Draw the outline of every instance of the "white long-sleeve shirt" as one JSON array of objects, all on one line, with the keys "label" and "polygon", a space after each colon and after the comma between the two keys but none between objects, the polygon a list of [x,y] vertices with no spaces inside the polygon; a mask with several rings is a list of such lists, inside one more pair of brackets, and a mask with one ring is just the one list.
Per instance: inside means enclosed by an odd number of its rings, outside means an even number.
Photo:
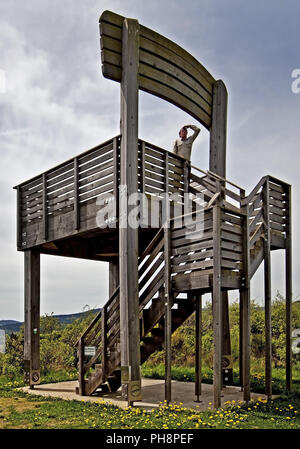
[{"label": "white long-sleeve shirt", "polygon": [[178,155],[189,161],[191,156],[192,145],[194,141],[200,132],[200,128],[194,125],[189,125],[190,128],[194,131],[193,135],[190,136],[183,140],[181,138],[177,139],[174,143],[173,152]]}]

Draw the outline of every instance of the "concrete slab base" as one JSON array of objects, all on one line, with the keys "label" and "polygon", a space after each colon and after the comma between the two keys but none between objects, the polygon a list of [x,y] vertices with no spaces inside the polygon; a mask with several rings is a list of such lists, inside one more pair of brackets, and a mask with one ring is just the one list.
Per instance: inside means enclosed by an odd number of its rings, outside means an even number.
[{"label": "concrete slab base", "polygon": [[[72,400],[87,401],[99,403],[103,402],[115,405],[121,408],[127,408],[127,401],[122,400],[120,388],[116,393],[99,393],[92,396],[80,396],[75,393],[75,390],[78,385],[77,381],[62,382],[35,386],[33,390],[23,386],[22,390],[31,394],[61,398],[67,400]],[[181,403],[187,408],[201,410],[205,410],[212,407],[213,399],[213,386],[208,384],[202,384],[202,394],[200,398],[201,402],[195,402],[195,397],[194,392],[195,388],[195,384],[191,382],[186,382],[172,381],[172,402]],[[135,402],[134,406],[143,408],[147,410],[151,410],[159,407],[159,404],[164,401],[164,380],[156,379],[142,378],[142,392],[143,400],[139,402]],[[222,390],[222,408],[227,401],[243,401],[243,395],[239,387],[228,386]],[[259,397],[266,399],[266,395],[251,393],[251,399],[256,399]]]}]

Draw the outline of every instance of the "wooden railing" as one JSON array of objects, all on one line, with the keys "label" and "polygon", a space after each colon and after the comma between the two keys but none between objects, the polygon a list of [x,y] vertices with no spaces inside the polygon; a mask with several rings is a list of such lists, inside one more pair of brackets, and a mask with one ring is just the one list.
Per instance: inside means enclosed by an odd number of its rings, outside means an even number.
[{"label": "wooden railing", "polygon": [[[94,318],[80,337],[76,344],[78,347],[78,358],[79,378],[80,394],[84,395],[84,389],[85,375],[97,361],[102,364],[102,377],[105,381],[107,374],[107,362],[109,341],[114,330],[114,326],[119,317],[119,287],[118,287],[104,306]],[[95,346],[95,354],[88,359],[85,355],[84,348],[87,346]]]},{"label": "wooden railing", "polygon": [[119,174],[120,135],[110,140],[32,179],[17,186],[18,198],[18,248],[26,247],[26,234],[26,230],[31,223],[41,222],[42,234],[40,240],[48,240],[49,217],[62,214],[73,209],[73,230],[80,230],[80,206],[90,200],[113,193],[117,193]]},{"label": "wooden railing", "polygon": [[[82,206],[98,199],[114,194],[118,203],[118,189],[120,181],[120,147],[121,137],[118,136],[57,166],[34,178],[17,186],[18,207],[17,222],[18,248],[21,249],[55,239],[53,228],[54,217],[68,212],[68,229],[70,233],[80,231],[83,221]],[[178,212],[178,205],[183,208],[184,193],[192,195],[194,202],[203,206],[207,205],[219,191],[222,195],[224,200],[232,203],[232,207],[239,207],[243,191],[237,186],[211,172],[205,171],[191,165],[183,158],[147,142],[139,140],[138,149],[138,190],[149,198],[156,199],[161,202],[166,191],[170,194],[177,194],[176,205]],[[160,222],[155,226],[159,227],[163,225],[165,218],[160,212]],[[116,215],[114,219],[118,222],[118,204],[116,204]],[[26,234],[35,236],[27,243]],[[171,206],[171,216],[175,215]]]},{"label": "wooden railing", "polygon": [[289,218],[288,209],[290,201],[289,194],[289,190],[290,186],[284,182],[271,176],[264,176],[259,182],[248,196],[242,200],[242,206],[248,208],[249,226],[249,246],[251,250],[254,247],[257,241],[262,237],[266,238],[268,230],[272,231],[280,238],[286,239],[289,225]]}]

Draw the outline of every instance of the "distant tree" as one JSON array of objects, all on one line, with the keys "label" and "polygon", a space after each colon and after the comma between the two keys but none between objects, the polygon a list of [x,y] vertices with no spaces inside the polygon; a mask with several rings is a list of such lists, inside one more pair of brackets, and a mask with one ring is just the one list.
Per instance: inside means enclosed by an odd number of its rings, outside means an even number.
[{"label": "distant tree", "polygon": [[40,317],[40,333],[43,334],[50,334],[54,331],[59,331],[62,329],[62,325],[58,317],[53,316],[53,312],[50,314],[44,314],[46,315]]}]

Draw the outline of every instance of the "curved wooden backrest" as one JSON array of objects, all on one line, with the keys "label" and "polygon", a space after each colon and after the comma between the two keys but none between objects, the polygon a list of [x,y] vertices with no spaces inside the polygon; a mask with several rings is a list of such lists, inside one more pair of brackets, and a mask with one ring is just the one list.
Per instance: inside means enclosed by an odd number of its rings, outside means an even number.
[{"label": "curved wooden backrest", "polygon": [[[195,58],[182,48],[170,40],[146,27],[139,25],[139,62],[138,79],[139,89],[160,97],[177,106],[192,116],[204,125],[208,130],[211,126],[212,116],[213,88],[215,80],[212,76]],[[104,77],[121,82],[122,78],[122,34],[124,17],[109,11],[104,11],[100,18],[101,51],[102,69]]]}]

